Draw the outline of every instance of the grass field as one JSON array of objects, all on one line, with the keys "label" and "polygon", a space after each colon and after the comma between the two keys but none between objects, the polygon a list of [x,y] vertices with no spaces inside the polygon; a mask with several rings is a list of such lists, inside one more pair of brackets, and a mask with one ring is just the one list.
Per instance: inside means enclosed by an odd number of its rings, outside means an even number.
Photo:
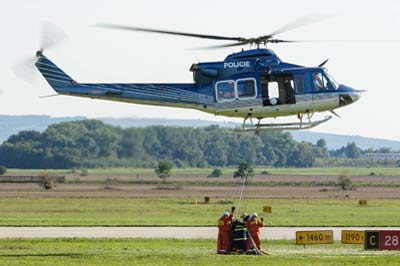
[{"label": "grass field", "polygon": [[[293,174],[298,175],[339,175],[345,173],[352,175],[368,175],[372,172],[383,175],[400,175],[400,167],[363,167],[365,168],[357,167],[328,167],[324,168],[255,168],[255,173],[260,173],[263,171],[267,171],[271,174],[276,174],[289,175]],[[139,174],[154,174],[154,169],[130,168],[108,168],[106,169],[89,169],[89,174],[130,174],[134,175]],[[72,172],[70,170],[49,170],[41,169],[37,170],[35,169],[31,170],[19,169],[10,169],[7,173],[14,174],[40,174],[45,172],[47,173],[60,174]],[[212,172],[213,168],[177,168],[172,170],[172,175],[177,174],[198,174],[207,176]],[[231,174],[237,169],[233,168],[225,168],[221,170],[226,174]]]},{"label": "grass field", "polygon": [[[0,198],[0,226],[173,226],[215,226],[216,221],[223,211],[231,207],[233,203],[217,202],[221,199],[212,199],[211,204],[205,204],[193,205],[194,199],[160,198],[137,199],[89,198],[76,199],[68,198]],[[265,217],[267,222],[271,222],[270,226],[400,226],[400,200],[370,200],[367,207],[360,207],[357,200],[351,199],[271,199],[267,200],[257,199],[248,199],[242,203],[240,211],[262,213],[262,207],[266,204],[272,206],[272,214]],[[237,199],[223,199],[232,201],[237,204]]]},{"label": "grass field", "polygon": [[264,248],[273,253],[273,256],[215,255],[216,240],[187,240],[165,239],[100,239],[96,240],[88,239],[37,239],[33,240],[27,239],[0,239],[0,265],[108,265],[277,265],[281,266],[320,265],[326,266],[335,265],[383,265],[387,266],[394,265],[399,265],[400,255],[399,251],[363,251],[361,245],[344,245],[337,243],[330,245],[319,245],[303,247],[294,245],[294,241],[270,241],[264,244]]}]

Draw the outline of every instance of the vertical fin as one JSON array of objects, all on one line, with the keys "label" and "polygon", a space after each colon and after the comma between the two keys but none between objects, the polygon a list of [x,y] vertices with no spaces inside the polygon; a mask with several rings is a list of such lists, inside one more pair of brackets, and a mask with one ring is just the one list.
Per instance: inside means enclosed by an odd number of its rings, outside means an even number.
[{"label": "vertical fin", "polygon": [[42,54],[38,52],[38,57],[37,61],[35,65],[52,88],[56,90],[60,87],[73,86],[76,82],[69,76],[52,62],[46,57]]}]

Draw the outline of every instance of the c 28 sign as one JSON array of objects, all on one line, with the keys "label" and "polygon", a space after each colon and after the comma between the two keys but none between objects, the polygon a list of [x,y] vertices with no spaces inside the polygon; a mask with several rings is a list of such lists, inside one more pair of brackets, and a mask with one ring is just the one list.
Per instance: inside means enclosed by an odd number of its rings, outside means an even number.
[{"label": "c 28 sign", "polygon": [[400,231],[381,231],[380,240],[380,249],[383,250],[400,250]]},{"label": "c 28 sign", "polygon": [[384,250],[400,250],[400,231],[397,231],[383,230],[381,231],[365,231],[365,246],[364,244],[365,249]]}]

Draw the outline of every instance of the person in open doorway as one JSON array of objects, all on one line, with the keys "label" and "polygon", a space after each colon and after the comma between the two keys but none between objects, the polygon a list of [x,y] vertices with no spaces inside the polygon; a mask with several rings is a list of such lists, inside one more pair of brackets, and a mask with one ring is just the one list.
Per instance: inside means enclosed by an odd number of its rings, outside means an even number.
[{"label": "person in open doorway", "polygon": [[225,211],[222,215],[218,220],[218,232],[217,249],[217,253],[220,254],[229,254],[231,249],[232,236],[231,232],[231,228],[232,220],[234,219],[233,214],[235,209],[234,205],[231,209],[231,212]]}]

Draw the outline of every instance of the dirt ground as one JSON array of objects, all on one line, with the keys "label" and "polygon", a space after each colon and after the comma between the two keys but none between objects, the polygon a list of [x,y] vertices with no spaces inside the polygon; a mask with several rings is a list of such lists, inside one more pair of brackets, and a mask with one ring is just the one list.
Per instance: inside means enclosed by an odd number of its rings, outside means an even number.
[{"label": "dirt ground", "polygon": [[[45,190],[39,187],[38,184],[10,184],[2,183],[0,186],[0,197],[15,197],[32,198],[36,197],[45,198],[126,198],[159,197],[168,197],[201,198],[207,196],[214,198],[231,198],[239,194],[241,186],[203,186],[199,185],[193,186],[149,185],[127,184],[104,185],[96,184],[58,184],[56,188],[52,190]],[[375,199],[400,199],[400,188],[392,187],[360,187],[350,191],[344,191],[337,187],[304,187],[274,186],[270,187],[266,186],[247,186],[245,190],[245,197],[266,198],[279,198],[283,199],[300,198],[354,198],[358,199],[362,198]]]},{"label": "dirt ground", "polygon": [[[336,182],[339,176],[331,175],[264,175],[258,174],[250,179],[255,182],[318,182],[322,181],[329,182]],[[161,179],[154,174],[129,175],[125,174],[115,174],[111,175],[103,174],[91,174],[86,177],[79,176],[78,174],[66,174],[66,181],[74,181],[79,180],[84,182],[87,181],[100,181],[116,179],[123,181],[131,181],[136,182],[141,180],[144,181],[158,181]],[[175,174],[167,179],[170,181],[195,181],[210,182],[215,181],[232,183],[232,181],[241,182],[237,179],[233,179],[231,175],[223,175],[217,178],[208,178],[207,176],[199,174]],[[378,175],[354,176],[350,176],[353,182],[383,183],[387,183],[391,184],[400,182],[400,176]]]},{"label": "dirt ground", "polygon": [[[46,191],[37,184],[0,183],[0,197],[24,197],[91,198],[122,198],[163,197],[202,198],[206,196],[214,198],[230,198],[240,194],[242,180],[234,179],[229,175],[225,175],[218,178],[211,178],[198,174],[177,174],[168,178],[168,181],[178,181],[178,185],[155,184],[161,180],[154,174],[131,175],[123,174],[91,174],[85,177],[78,174],[69,173],[65,175],[67,184],[57,184],[57,188]],[[356,187],[352,190],[343,191],[337,186],[264,186],[247,185],[245,191],[245,197],[266,198],[279,198],[283,199],[298,198],[345,198],[392,199],[400,199],[400,186],[394,186],[400,183],[400,176],[391,176],[375,175],[373,176],[351,176],[353,183],[365,182],[376,186],[368,186]],[[265,184],[269,182],[304,183],[310,182],[337,183],[338,176],[292,175],[257,175],[250,180]],[[221,185],[210,185],[217,180]],[[146,184],[139,184],[142,180]],[[386,186],[377,186],[384,184]]]}]

